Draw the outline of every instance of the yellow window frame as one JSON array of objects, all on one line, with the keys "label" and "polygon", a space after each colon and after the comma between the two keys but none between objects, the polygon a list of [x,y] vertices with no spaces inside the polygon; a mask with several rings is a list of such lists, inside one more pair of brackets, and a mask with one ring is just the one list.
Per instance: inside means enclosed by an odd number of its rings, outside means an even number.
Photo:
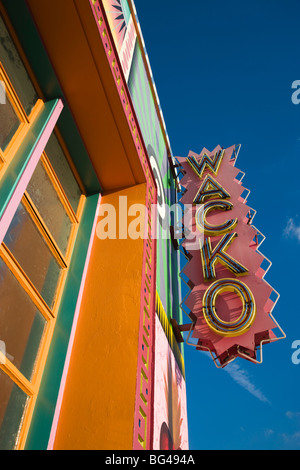
[{"label": "yellow window frame", "polygon": [[[32,378],[28,380],[14,365],[11,361],[0,352],[0,367],[12,380],[22,390],[27,394],[28,399],[16,445],[16,449],[23,449],[25,444],[43,372],[46,362],[55,326],[57,315],[71,259],[72,253],[86,198],[84,194],[81,195],[76,213],[75,213],[47,156],[44,150],[40,159],[59,198],[73,225],[71,229],[66,255],[63,255],[56,242],[27,192],[23,194],[22,202],[56,260],[62,269],[62,273],[57,286],[54,304],[51,310],[13,255],[3,242],[0,246],[0,256],[43,316],[46,320],[45,329],[38,353]],[[39,101],[24,126],[18,130],[4,155],[7,165],[9,160],[7,155],[11,158],[17,147],[25,136],[27,131],[26,126],[40,107]],[[56,136],[63,149],[66,158],[70,163],[70,156],[62,142],[60,134],[56,131]],[[76,175],[74,175],[81,190],[82,184]]]},{"label": "yellow window frame", "polygon": [[[0,352],[0,367],[12,380],[17,385],[28,395],[28,400],[16,446],[16,449],[23,449],[25,444],[43,372],[46,362],[54,330],[60,302],[64,287],[74,245],[85,201],[85,195],[81,196],[76,217],[73,211],[74,224],[71,231],[66,258],[57,250],[58,248],[50,233],[25,192],[22,201],[39,230],[42,234],[48,246],[63,269],[60,279],[57,286],[55,301],[51,310],[12,254],[3,242],[0,246],[0,256],[43,316],[46,320],[45,330],[41,342],[32,377],[30,381],[17,369],[11,361]],[[68,207],[70,211],[73,209]]]}]

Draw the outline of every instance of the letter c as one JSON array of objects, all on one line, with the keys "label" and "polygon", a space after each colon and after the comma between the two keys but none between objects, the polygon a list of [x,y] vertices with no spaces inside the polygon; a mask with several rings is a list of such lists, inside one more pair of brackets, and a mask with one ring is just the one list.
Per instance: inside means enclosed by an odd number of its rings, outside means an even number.
[{"label": "letter c", "polygon": [[234,219],[228,220],[222,224],[216,225],[212,225],[207,223],[206,218],[207,213],[213,210],[218,210],[226,211],[231,210],[234,206],[228,201],[217,200],[207,202],[196,211],[195,219],[197,228],[206,235],[214,236],[223,234],[228,232],[234,229],[238,222],[238,219]]}]

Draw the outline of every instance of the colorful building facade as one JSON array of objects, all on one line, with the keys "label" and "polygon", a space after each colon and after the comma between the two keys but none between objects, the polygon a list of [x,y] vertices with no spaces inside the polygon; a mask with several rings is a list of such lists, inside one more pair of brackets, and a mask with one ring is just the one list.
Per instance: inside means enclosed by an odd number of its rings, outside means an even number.
[{"label": "colorful building facade", "polygon": [[145,449],[188,449],[188,436],[184,362],[182,343],[176,340],[171,320],[182,324],[179,250],[174,238],[174,222],[169,210],[178,200],[175,164],[135,8],[132,0],[54,0],[43,2],[36,0],[1,0],[0,5],[0,74],[1,86],[0,123],[0,290],[0,449]]}]

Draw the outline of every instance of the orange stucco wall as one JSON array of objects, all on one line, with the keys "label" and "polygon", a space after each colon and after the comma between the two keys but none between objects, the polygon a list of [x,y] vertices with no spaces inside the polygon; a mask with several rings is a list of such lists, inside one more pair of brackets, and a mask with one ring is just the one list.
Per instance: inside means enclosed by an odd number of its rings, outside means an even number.
[{"label": "orange stucco wall", "polygon": [[[138,343],[140,303],[141,294],[140,290],[142,271],[143,239],[100,240],[95,236],[86,282],[63,399],[54,446],[54,450],[69,449],[132,449]],[[129,205],[134,203],[145,204],[146,184],[141,184],[125,190],[102,197],[101,204],[113,204],[118,212],[119,196],[127,196]]]}]

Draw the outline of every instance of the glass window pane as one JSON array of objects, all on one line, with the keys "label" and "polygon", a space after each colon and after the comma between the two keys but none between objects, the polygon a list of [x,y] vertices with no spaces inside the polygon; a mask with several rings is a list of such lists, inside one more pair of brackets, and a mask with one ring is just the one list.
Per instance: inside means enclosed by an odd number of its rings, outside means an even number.
[{"label": "glass window pane", "polygon": [[10,36],[1,16],[0,17],[0,60],[28,116],[38,99],[38,97],[26,70]]},{"label": "glass window pane", "polygon": [[5,346],[6,354],[8,358],[20,371],[29,381],[31,379],[39,349],[43,336],[46,324],[46,320],[38,310],[30,298],[6,265],[2,259],[0,259],[0,339]]},{"label": "glass window pane", "polygon": [[38,229],[21,202],[18,208],[4,239],[4,242],[16,259],[44,299],[50,308],[52,308],[55,298],[58,283],[62,270],[56,261]]},{"label": "glass window pane", "polygon": [[21,122],[12,105],[7,96],[4,104],[0,104],[0,148],[4,151],[17,130]]},{"label": "glass window pane", "polygon": [[71,220],[66,212],[64,207],[60,200],[54,187],[41,161],[40,160],[27,187],[27,191],[29,195],[36,207],[63,254],[65,255],[72,226]]},{"label": "glass window pane", "polygon": [[19,432],[21,427],[22,419],[24,415],[29,398],[0,368],[0,450],[14,450],[17,443]]},{"label": "glass window pane", "polygon": [[76,213],[78,207],[79,201],[81,195],[81,191],[62,149],[60,144],[57,139],[53,132],[45,148],[46,154],[57,175],[67,197],[75,213]]}]

